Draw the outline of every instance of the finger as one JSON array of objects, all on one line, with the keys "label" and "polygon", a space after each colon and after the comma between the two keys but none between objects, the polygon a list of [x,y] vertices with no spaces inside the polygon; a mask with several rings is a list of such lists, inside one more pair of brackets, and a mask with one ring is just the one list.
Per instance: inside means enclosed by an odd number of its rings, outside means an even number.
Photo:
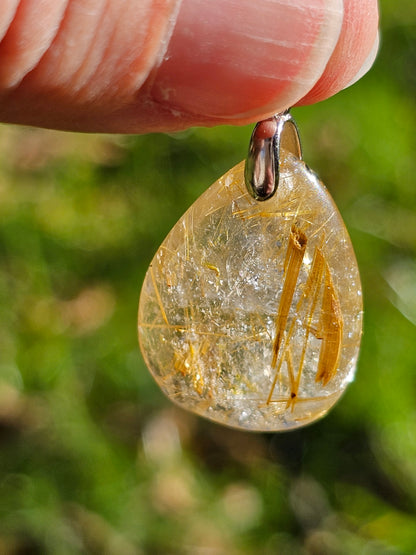
[{"label": "finger", "polygon": [[0,41],[3,39],[16,13],[19,1],[20,0],[4,0],[1,5],[0,10]]},{"label": "finger", "polygon": [[[26,0],[22,2],[7,0],[5,5],[1,7],[1,14],[0,27],[2,31],[3,40],[0,44],[0,89],[6,90],[15,86],[21,80],[21,76],[29,72],[36,64],[45,52],[57,31],[65,9],[65,0],[59,0],[52,3],[48,0]],[[43,17],[34,17],[38,9]]]},{"label": "finger", "polygon": [[[376,2],[365,1],[367,12],[360,11],[358,0],[351,11],[352,0],[345,5],[350,24],[343,23],[343,0],[269,0],[258,3],[248,0],[142,0],[136,3],[129,0],[20,0],[16,13],[0,46],[0,119],[5,121],[84,131],[141,132],[180,129],[191,125],[240,124],[256,120],[282,110],[303,98],[307,102],[314,101],[311,92],[323,76],[316,98],[336,92],[347,80],[349,63],[344,61],[344,54],[353,60],[354,72],[363,55],[369,51],[367,36],[359,32],[354,46],[350,29],[365,16],[376,22]],[[6,9],[0,8],[0,31]],[[337,66],[342,66],[342,79],[338,78]],[[41,1],[44,9],[36,9]]]},{"label": "finger", "polygon": [[[175,13],[179,0],[62,0],[17,0],[17,8],[0,46],[0,120],[61,129],[87,131],[148,131],[134,123],[133,127],[129,125],[127,113],[118,118],[119,112],[135,106],[138,92],[154,66],[158,64],[159,52],[163,53],[175,20]],[[2,5],[0,11],[0,26],[7,17]],[[144,111],[143,106],[136,111]]]},{"label": "finger", "polygon": [[355,82],[365,74],[371,67],[377,54],[379,44],[378,25],[378,5],[377,0],[345,0],[343,23],[338,42],[322,75],[315,85],[298,104],[309,104],[323,100]]}]

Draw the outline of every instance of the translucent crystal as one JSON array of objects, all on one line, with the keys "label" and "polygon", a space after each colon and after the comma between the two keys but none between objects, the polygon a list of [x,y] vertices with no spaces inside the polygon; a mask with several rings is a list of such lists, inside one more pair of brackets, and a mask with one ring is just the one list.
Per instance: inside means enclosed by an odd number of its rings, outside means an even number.
[{"label": "translucent crystal", "polygon": [[358,268],[349,237],[340,215],[324,185],[300,160],[282,151],[279,186],[276,195],[264,202],[258,202],[247,193],[244,183],[244,162],[237,165],[210,187],[180,219],[159,248],[147,272],[141,294],[139,310],[139,341],[147,366],[164,393],[180,406],[224,425],[256,431],[278,431],[303,426],[323,416],[339,398],[354,375],[362,330],[362,296]]}]

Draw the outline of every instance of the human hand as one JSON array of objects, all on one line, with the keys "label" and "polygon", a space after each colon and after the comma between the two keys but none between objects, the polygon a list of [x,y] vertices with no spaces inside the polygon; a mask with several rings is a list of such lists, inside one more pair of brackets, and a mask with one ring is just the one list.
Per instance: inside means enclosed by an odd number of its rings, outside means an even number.
[{"label": "human hand", "polygon": [[196,125],[243,124],[262,119],[296,104],[308,104],[327,98],[353,82],[369,69],[376,55],[378,40],[377,0],[154,0],[2,0],[0,10],[0,81],[0,121],[69,130],[132,133],[177,130]]}]

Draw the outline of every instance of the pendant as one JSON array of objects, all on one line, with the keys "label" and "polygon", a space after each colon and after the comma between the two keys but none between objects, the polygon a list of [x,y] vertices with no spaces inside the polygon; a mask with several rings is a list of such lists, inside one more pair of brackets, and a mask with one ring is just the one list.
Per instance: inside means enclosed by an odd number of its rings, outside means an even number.
[{"label": "pendant", "polygon": [[302,161],[297,128],[290,114],[286,112],[257,124],[251,139],[248,158],[230,170],[210,187],[188,210],[170,232],[156,253],[145,276],[140,298],[138,327],[141,350],[149,370],[167,397],[180,406],[223,425],[251,431],[282,431],[306,425],[325,415],[338,399],[354,376],[362,331],[362,295],[358,267],[348,233],[331,196],[315,174]]}]

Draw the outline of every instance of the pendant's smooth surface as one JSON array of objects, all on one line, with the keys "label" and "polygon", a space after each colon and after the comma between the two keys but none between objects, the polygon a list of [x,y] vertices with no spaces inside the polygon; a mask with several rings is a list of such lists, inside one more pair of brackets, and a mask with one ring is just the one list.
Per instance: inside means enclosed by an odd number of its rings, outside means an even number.
[{"label": "pendant's smooth surface", "polygon": [[180,406],[224,425],[254,431],[281,431],[306,425],[323,416],[339,398],[354,375],[362,331],[362,292],[357,264],[349,237],[339,212],[325,187],[303,162],[287,152],[281,151],[279,186],[273,198],[259,203],[248,194],[244,182],[244,162],[237,165],[211,186],[188,210],[171,231],[158,250],[147,272],[141,293],[138,324],[141,349],[147,365],[163,392]]}]

